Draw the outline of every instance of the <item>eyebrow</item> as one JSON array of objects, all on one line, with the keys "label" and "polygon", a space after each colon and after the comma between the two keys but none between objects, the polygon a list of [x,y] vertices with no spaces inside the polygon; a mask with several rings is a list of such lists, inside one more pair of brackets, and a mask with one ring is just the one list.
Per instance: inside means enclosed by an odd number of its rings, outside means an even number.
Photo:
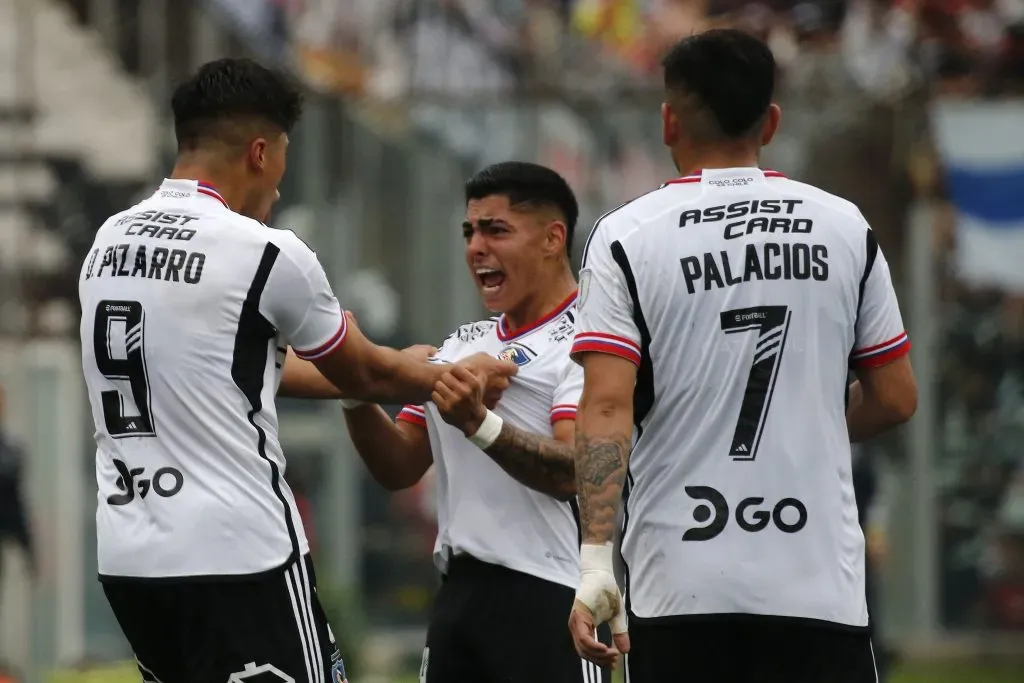
[{"label": "eyebrow", "polygon": [[[505,220],[498,218],[482,218],[477,221],[477,223],[481,228],[486,229],[494,225],[508,225]],[[467,220],[462,223],[463,229],[473,229],[473,224]]]}]

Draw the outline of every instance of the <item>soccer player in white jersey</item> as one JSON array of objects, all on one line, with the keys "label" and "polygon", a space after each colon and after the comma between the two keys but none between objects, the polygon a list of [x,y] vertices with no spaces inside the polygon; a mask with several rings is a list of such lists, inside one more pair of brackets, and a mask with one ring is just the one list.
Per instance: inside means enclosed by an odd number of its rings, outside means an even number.
[{"label": "soccer player in white jersey", "polygon": [[[605,215],[597,223],[585,248],[573,356],[584,366],[585,380],[577,417],[576,472],[582,519],[581,584],[569,624],[579,652],[593,661],[608,661],[616,652],[592,639],[593,624],[610,620],[630,683],[745,683],[752,681],[867,683],[875,681],[864,582],[864,545],[852,489],[850,442],[863,440],[911,418],[917,403],[908,342],[885,259],[860,211],[846,200],[758,167],[759,148],[769,143],[780,122],[780,109],[772,103],[776,63],[765,44],[738,31],[716,30],[688,37],[672,49],[664,61],[663,137],[681,177]],[[622,600],[612,574],[612,539],[620,501],[624,501],[621,547],[627,590]],[[851,363],[859,380],[846,386]]]},{"label": "soccer player in white jersey", "polygon": [[[570,359],[577,285],[568,260],[579,207],[570,187],[555,171],[531,163],[505,162],[482,170],[465,184],[466,218],[462,226],[469,270],[486,307],[500,316],[461,326],[445,340],[433,360],[452,370],[439,384],[429,404],[405,406],[394,423],[377,405],[345,410],[352,439],[376,480],[393,491],[415,485],[433,463],[436,470],[438,533],[433,557],[445,580],[434,603],[420,677],[428,683],[463,681],[576,683],[602,680],[601,668],[579,658],[565,629],[565,614],[570,610],[578,580],[579,538],[572,450],[576,409],[583,373]],[[491,413],[483,387],[470,373],[449,363],[479,352],[512,359],[520,370]]]},{"label": "soccer player in white jersey", "polygon": [[[151,197],[106,221],[97,234],[80,276],[82,364],[95,423],[99,573],[107,598],[136,656],[144,680],[165,683],[222,683],[241,679],[336,683],[346,678],[341,658],[318,601],[308,545],[292,493],[286,483],[274,401],[287,347],[314,365],[316,380],[352,397],[395,402],[428,399],[445,369],[404,353],[370,344],[346,319],[314,253],[291,232],[264,226],[284,170],[288,134],[300,114],[300,94],[282,77],[247,60],[222,60],[206,65],[172,97],[179,154],[172,174]],[[468,362],[473,372],[498,378],[516,367],[482,355]],[[300,374],[288,383],[294,393],[313,393],[302,381],[302,366],[290,363]]]}]

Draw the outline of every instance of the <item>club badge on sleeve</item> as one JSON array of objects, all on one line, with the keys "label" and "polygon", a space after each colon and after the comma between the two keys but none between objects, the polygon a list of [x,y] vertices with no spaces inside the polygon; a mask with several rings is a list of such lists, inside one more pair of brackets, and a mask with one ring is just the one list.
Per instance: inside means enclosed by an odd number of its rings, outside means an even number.
[{"label": "club badge on sleeve", "polygon": [[589,269],[584,269],[580,271],[579,284],[579,292],[577,304],[577,310],[581,309],[585,304],[589,291],[592,274]]}]

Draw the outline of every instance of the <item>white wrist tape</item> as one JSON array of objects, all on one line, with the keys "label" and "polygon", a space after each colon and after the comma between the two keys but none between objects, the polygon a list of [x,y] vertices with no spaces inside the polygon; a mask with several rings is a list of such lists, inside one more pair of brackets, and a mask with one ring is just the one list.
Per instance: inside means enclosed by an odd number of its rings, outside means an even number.
[{"label": "white wrist tape", "polygon": [[608,622],[613,633],[622,633],[627,631],[627,624],[623,600],[614,576],[613,555],[613,544],[609,542],[602,544],[585,544],[581,545],[580,564],[580,585],[575,597],[590,610],[598,624]]},{"label": "white wrist tape", "polygon": [[357,399],[353,399],[341,398],[340,402],[344,410],[350,410],[356,408],[360,406],[365,405],[365,402]]},{"label": "white wrist tape", "polygon": [[477,431],[472,435],[468,437],[469,441],[482,450],[484,450],[492,445],[498,437],[503,426],[503,419],[489,409],[485,417]]}]

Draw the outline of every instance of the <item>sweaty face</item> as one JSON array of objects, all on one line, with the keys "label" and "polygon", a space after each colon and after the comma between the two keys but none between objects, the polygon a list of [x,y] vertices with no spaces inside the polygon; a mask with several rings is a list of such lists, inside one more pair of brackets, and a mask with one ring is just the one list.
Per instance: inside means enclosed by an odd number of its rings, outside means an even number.
[{"label": "sweaty face", "polygon": [[540,279],[540,272],[544,258],[544,243],[545,233],[543,222],[530,212],[513,210],[506,195],[493,195],[482,199],[468,201],[463,231],[466,247],[466,261],[485,305],[490,311],[503,313],[515,309],[534,293]]}]

